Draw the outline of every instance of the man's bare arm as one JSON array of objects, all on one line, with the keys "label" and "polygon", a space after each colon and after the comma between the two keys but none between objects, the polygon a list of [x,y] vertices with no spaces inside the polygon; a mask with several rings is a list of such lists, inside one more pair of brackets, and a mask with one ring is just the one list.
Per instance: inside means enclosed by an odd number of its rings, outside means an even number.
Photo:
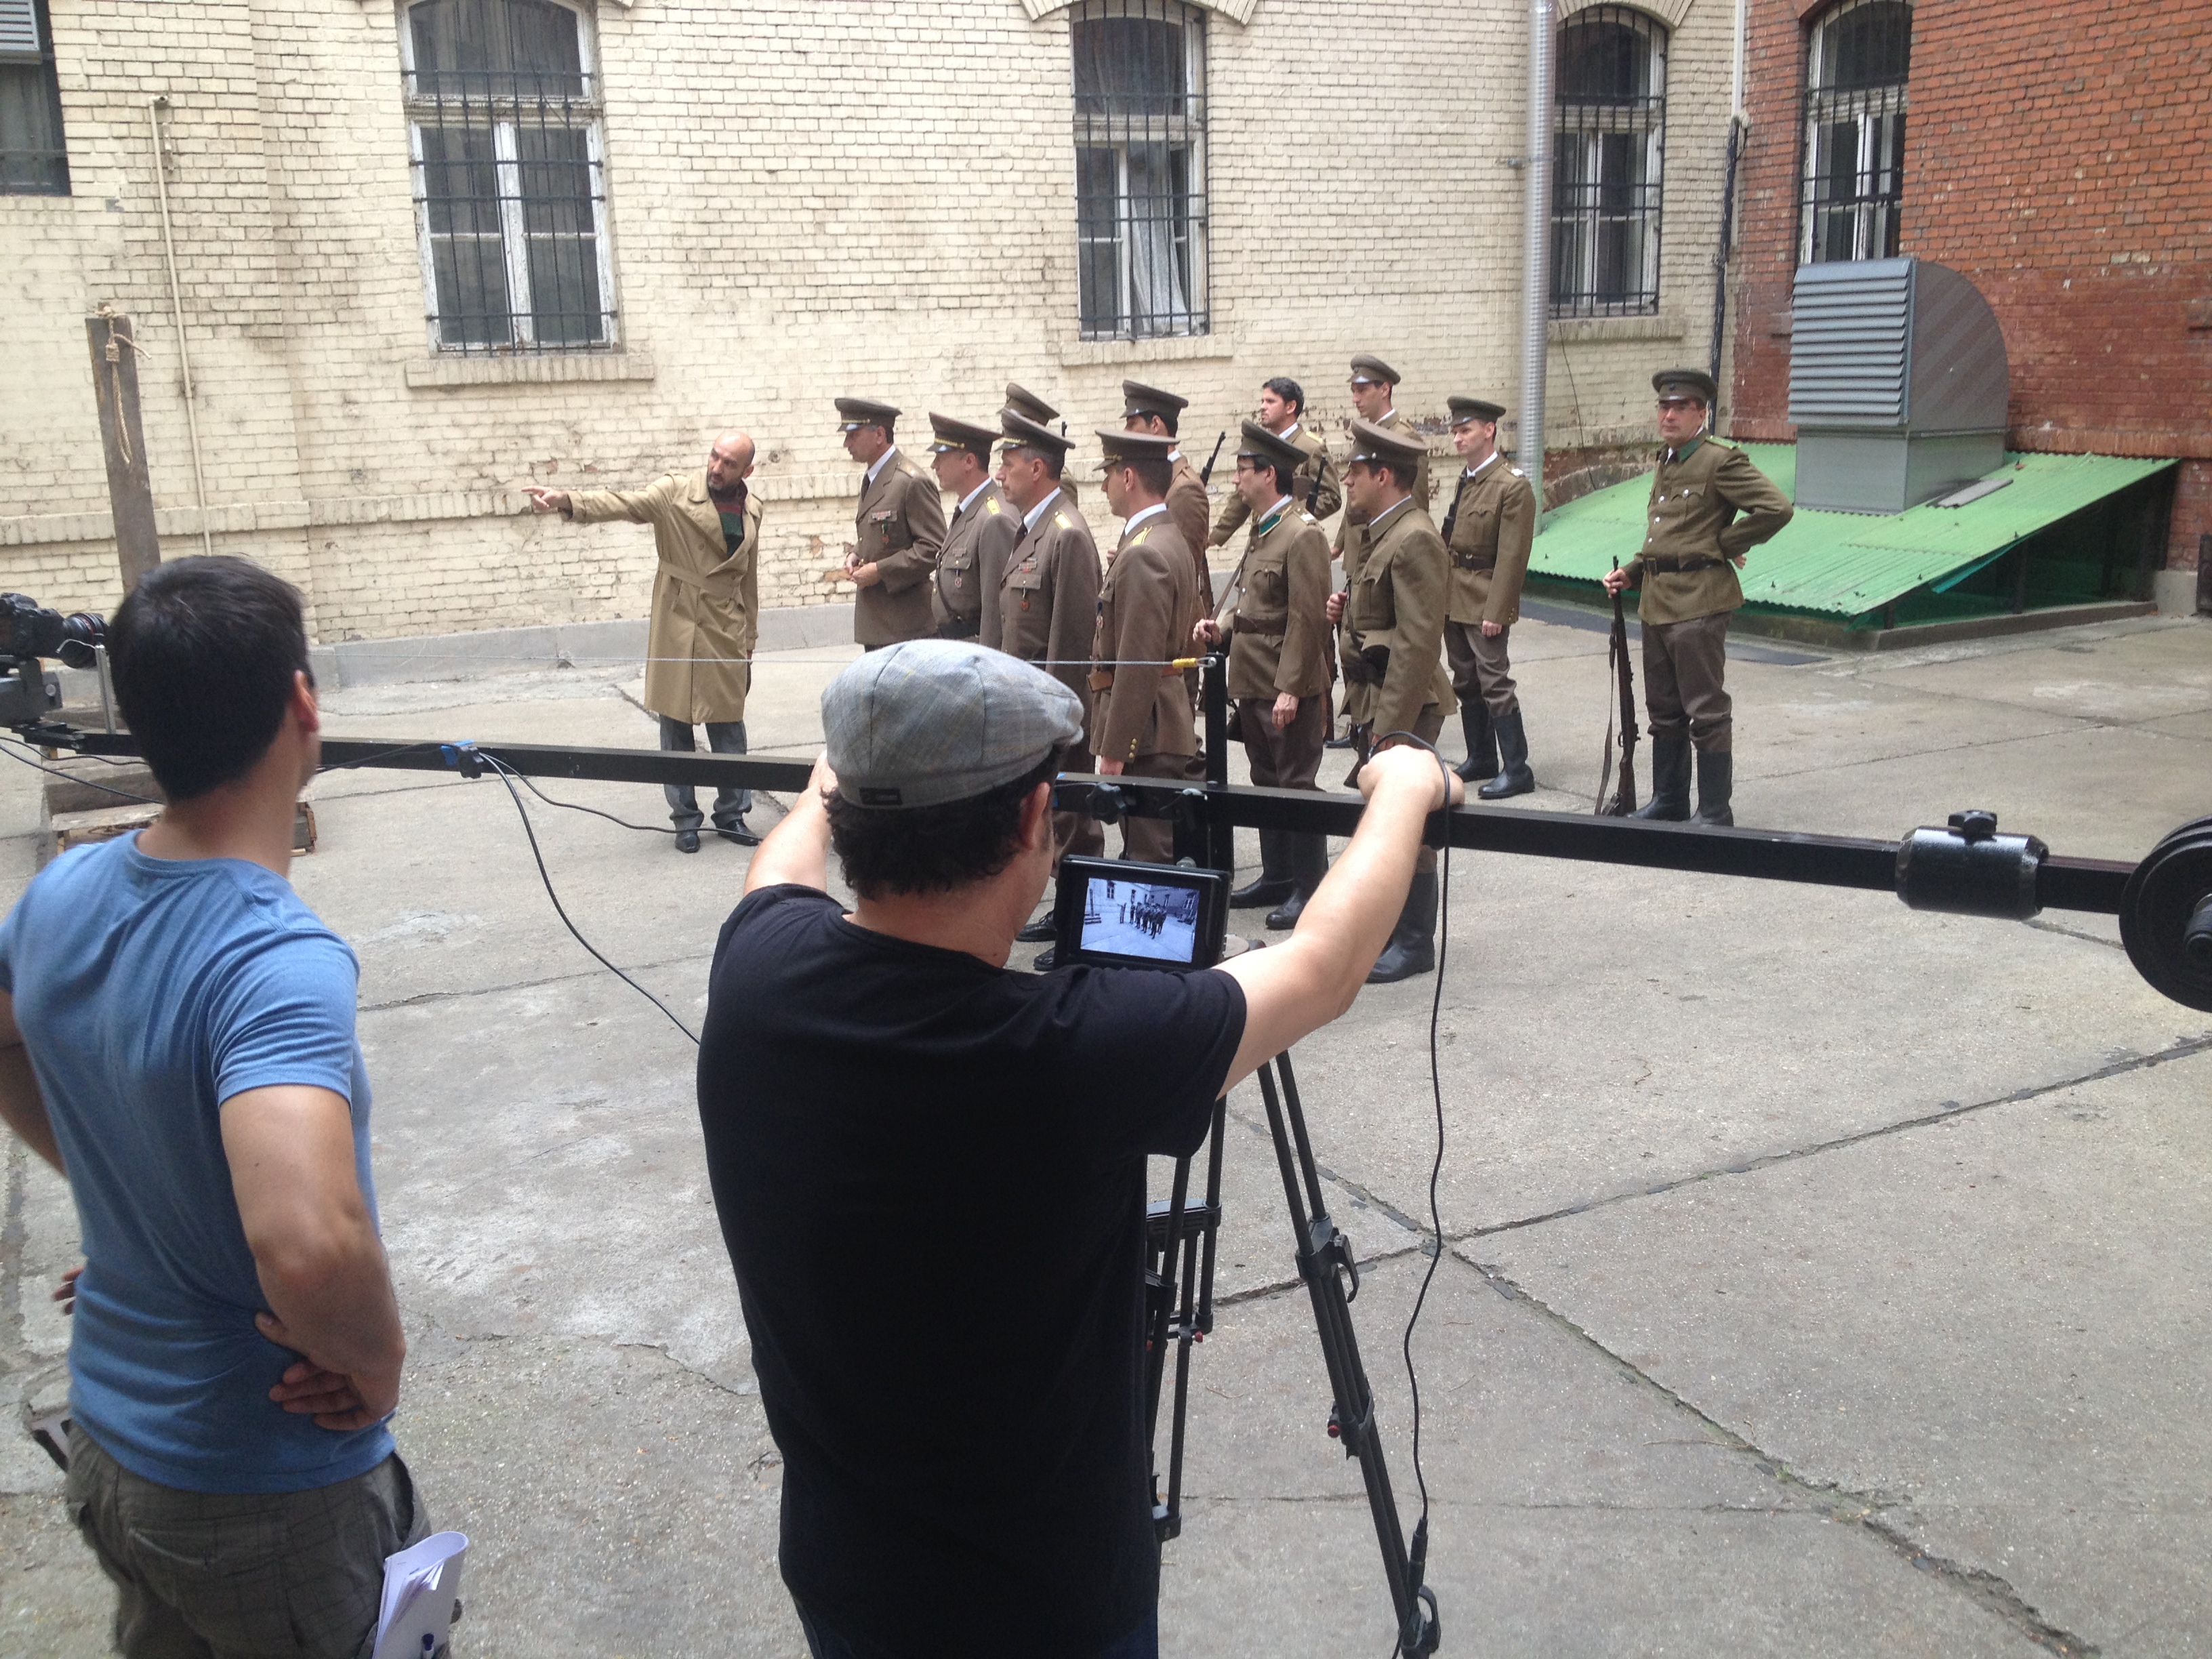
[{"label": "man's bare arm", "polygon": [[1425,750],[1402,746],[1381,751],[1362,772],[1359,782],[1367,804],[1352,840],[1306,905],[1289,942],[1237,957],[1222,968],[1243,988],[1247,1009],[1243,1035],[1224,1086],[1224,1091],[1299,1039],[1347,1012],[1383,948],[1406,902],[1425,818],[1441,805],[1463,799],[1464,787]]},{"label": "man's bare arm", "polygon": [[765,886],[795,884],[826,892],[830,830],[824,793],[836,785],[825,755],[817,757],[807,787],[787,813],[752,854],[744,890],[748,894]]},{"label": "man's bare arm", "polygon": [[356,1174],[354,1136],[348,1103],[333,1091],[308,1085],[279,1085],[246,1091],[222,1103],[219,1121],[243,1230],[270,1311],[256,1318],[268,1339],[303,1356],[270,1395],[290,1412],[313,1415],[319,1426],[338,1431],[364,1427],[388,1415],[398,1402],[405,1345],[386,1257]]},{"label": "man's bare arm", "polygon": [[58,1171],[67,1172],[22,1036],[14,1018],[12,994],[0,992],[0,1116],[32,1149]]}]

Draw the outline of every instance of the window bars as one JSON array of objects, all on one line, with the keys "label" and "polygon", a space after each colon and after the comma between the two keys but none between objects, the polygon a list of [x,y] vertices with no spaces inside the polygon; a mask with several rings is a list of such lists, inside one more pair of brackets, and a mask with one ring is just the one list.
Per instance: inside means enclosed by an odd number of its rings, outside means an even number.
[{"label": "window bars", "polygon": [[1905,0],[1845,0],[1814,25],[1808,40],[1800,262],[1888,258],[1899,253],[1904,149],[1912,12]]},{"label": "window bars", "polygon": [[70,188],[62,107],[46,0],[0,0],[0,193],[69,195]]},{"label": "window bars", "polygon": [[1664,25],[1626,6],[1600,5],[1575,13],[1559,30],[1557,54],[1552,265],[1552,315],[1575,318],[1647,314],[1657,311],[1668,34]]},{"label": "window bars", "polygon": [[438,351],[512,354],[609,348],[617,339],[605,209],[600,96],[588,30],[578,13],[550,0],[415,0],[400,37],[430,343]]},{"label": "window bars", "polygon": [[1085,0],[1072,16],[1080,330],[1084,338],[1135,338],[1208,332],[1205,45],[1203,15],[1173,0]]}]

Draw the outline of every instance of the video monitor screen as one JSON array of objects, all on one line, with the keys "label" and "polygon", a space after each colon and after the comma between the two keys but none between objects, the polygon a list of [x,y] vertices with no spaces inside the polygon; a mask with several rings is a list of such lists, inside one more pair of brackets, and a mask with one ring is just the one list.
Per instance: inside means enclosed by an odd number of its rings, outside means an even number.
[{"label": "video monitor screen", "polygon": [[1201,893],[1196,886],[1143,884],[1093,874],[1088,877],[1079,938],[1082,950],[1088,954],[1145,958],[1179,965],[1192,965],[1198,958]]}]

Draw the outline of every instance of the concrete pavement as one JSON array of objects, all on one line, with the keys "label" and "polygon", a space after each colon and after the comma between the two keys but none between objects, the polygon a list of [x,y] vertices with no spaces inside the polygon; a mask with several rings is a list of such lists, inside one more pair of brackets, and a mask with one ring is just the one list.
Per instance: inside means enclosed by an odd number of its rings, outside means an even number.
[{"label": "concrete pavement", "polygon": [[[2191,1654],[2212,1643],[2205,1388],[2212,1018],[2159,999],[2132,974],[2110,920],[2051,913],[2027,925],[1911,914],[1887,896],[1467,854],[1452,859],[1439,1042],[1448,1149],[1436,1196],[1448,1245],[1414,1342],[1447,1653]],[[413,1347],[398,1434],[438,1521],[475,1539],[459,1654],[793,1655],[804,1650],[774,1568],[778,1471],[700,1163],[685,1037],[575,946],[551,911],[501,785],[365,770],[318,782],[323,848],[295,866],[300,890],[359,951],[385,1228]],[[1885,836],[1973,805],[2067,854],[2130,859],[2212,805],[2212,626],[2150,620],[1868,659],[1748,650],[1736,663],[1740,823]],[[1219,1328],[1196,1356],[1185,1534],[1167,1548],[1163,1645],[1174,1654],[1331,1655],[1389,1644],[1388,1604],[1355,1470],[1322,1431],[1329,1401],[1256,1093],[1231,1097]],[[1297,1055],[1333,1210],[1370,1266],[1355,1313],[1408,1521],[1419,1504],[1399,1338],[1421,1267],[1435,1129],[1427,1058],[1433,980],[1375,989]],[[711,838],[698,855],[524,796],[564,903],[595,944],[695,1024],[707,957],[748,855]],[[588,669],[334,693],[334,734],[650,744],[632,684]],[[0,1656],[101,1653],[109,1593],[63,1517],[52,1465],[15,1437],[0,1437]],[[76,1244],[65,1190],[10,1142],[0,1258],[0,1394],[51,1398],[67,1332],[43,1298]],[[1522,805],[1588,810],[1607,707],[1603,634],[1524,622],[1513,639],[1540,790]],[[819,688],[848,652],[812,648],[762,663],[749,722],[757,750],[811,753]],[[0,793],[0,881],[27,879],[36,777],[22,771]],[[657,826],[665,811],[650,788],[545,784],[546,793]]]}]

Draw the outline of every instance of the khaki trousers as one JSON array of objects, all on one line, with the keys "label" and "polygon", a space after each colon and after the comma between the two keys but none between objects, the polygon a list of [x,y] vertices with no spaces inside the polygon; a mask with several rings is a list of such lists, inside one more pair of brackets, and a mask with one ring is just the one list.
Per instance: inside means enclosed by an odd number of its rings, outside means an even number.
[{"label": "khaki trousers", "polygon": [[1447,622],[1443,635],[1446,656],[1455,690],[1463,704],[1480,698],[1493,720],[1510,713],[1518,708],[1516,684],[1510,672],[1508,647],[1510,626],[1493,637],[1485,635],[1480,623]]},{"label": "khaki trousers", "polygon": [[[1122,819],[1122,857],[1126,860],[1167,865],[1175,862],[1173,819],[1132,817]],[[1157,754],[1139,755],[1125,768],[1127,775],[1197,782],[1204,781],[1205,770],[1202,757]]]},{"label": "khaki trousers", "polygon": [[1325,694],[1301,699],[1295,716],[1288,726],[1279,732],[1273,724],[1273,699],[1242,699],[1237,702],[1238,735],[1247,750],[1251,781],[1255,786],[1290,788],[1314,788],[1323,755],[1328,722],[1328,699]]},{"label": "khaki trousers", "polygon": [[1652,737],[1680,737],[1686,727],[1692,744],[1700,751],[1727,754],[1732,750],[1732,701],[1725,688],[1725,645],[1729,614],[1720,612],[1674,623],[1642,625],[1642,649],[1647,708]]}]

